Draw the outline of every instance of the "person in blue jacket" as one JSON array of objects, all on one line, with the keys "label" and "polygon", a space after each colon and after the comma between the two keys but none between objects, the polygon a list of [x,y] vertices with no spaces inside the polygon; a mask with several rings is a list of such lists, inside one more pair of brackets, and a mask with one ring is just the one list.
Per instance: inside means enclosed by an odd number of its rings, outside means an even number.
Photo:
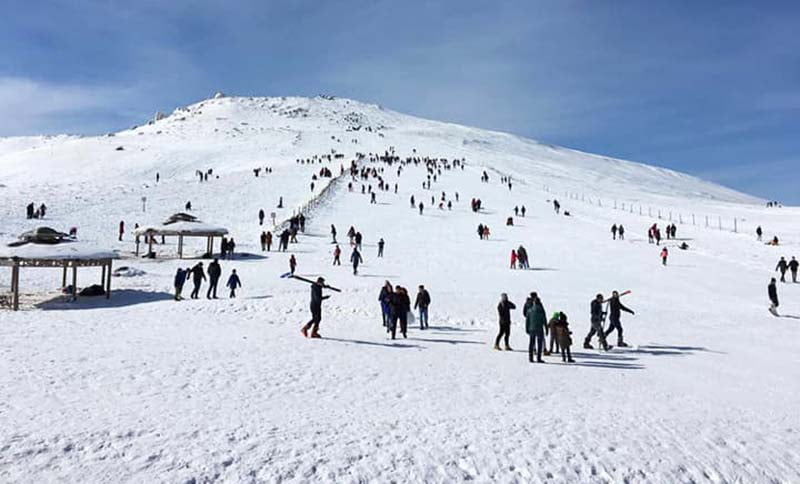
[{"label": "person in blue jacket", "polygon": [[237,288],[242,286],[239,276],[237,274],[236,269],[233,269],[231,275],[230,275],[226,285],[230,290],[229,298],[235,298],[236,296],[235,292]]}]

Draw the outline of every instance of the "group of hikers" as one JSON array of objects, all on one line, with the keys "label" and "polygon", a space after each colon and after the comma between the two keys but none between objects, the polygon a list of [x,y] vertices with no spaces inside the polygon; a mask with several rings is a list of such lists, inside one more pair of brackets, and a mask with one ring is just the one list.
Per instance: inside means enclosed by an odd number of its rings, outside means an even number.
[{"label": "group of hikers", "polygon": [[[206,294],[207,299],[217,299],[217,290],[219,281],[222,275],[222,270],[220,265],[218,259],[214,259],[208,266],[207,270],[204,271],[203,262],[199,262],[191,268],[178,268],[174,277],[175,301],[183,300],[182,293],[185,282],[191,278],[193,286],[190,296],[191,300],[200,298],[200,291],[203,281],[208,281],[208,288]],[[236,298],[236,289],[242,286],[241,281],[235,269],[233,268],[225,286],[230,289],[229,298]]]},{"label": "group of hikers", "polygon": [[26,206],[26,219],[39,219],[45,217],[47,208],[43,202],[39,207],[35,207],[35,204],[32,202]]},{"label": "group of hikers", "polygon": [[[536,292],[531,292],[522,308],[526,331],[529,337],[528,356],[530,362],[544,363],[542,356],[560,353],[563,362],[574,362],[571,352],[572,340],[567,315],[562,311],[554,312],[549,321],[541,299]],[[598,294],[590,305],[590,316],[591,326],[583,345],[583,349],[594,349],[590,342],[596,335],[601,347],[605,352],[613,348],[607,341],[608,336],[617,330],[617,347],[628,347],[623,338],[623,329],[620,317],[622,311],[634,314],[632,310],[623,305],[620,300],[620,294],[615,290],[609,299],[604,299],[602,294]],[[494,350],[501,350],[500,343],[504,342],[504,350],[512,351],[509,341],[511,329],[511,311],[517,308],[504,292],[497,307],[498,315],[499,331],[495,339]],[[603,326],[608,315],[609,324],[607,328]],[[549,335],[549,348],[545,340]]]},{"label": "group of hikers", "polygon": [[512,249],[510,259],[510,269],[516,269],[518,264],[519,269],[528,269],[530,268],[528,255],[526,249],[521,245],[516,249]]},{"label": "group of hikers", "polygon": [[[381,307],[382,323],[387,333],[391,334],[391,339],[396,339],[396,334],[398,327],[403,338],[407,338],[408,324],[409,315],[412,309],[407,289],[398,285],[393,287],[387,279],[382,287],[378,297]],[[419,285],[413,309],[419,311],[418,316],[420,330],[428,329],[428,309],[431,302],[430,295],[423,285]]]}]

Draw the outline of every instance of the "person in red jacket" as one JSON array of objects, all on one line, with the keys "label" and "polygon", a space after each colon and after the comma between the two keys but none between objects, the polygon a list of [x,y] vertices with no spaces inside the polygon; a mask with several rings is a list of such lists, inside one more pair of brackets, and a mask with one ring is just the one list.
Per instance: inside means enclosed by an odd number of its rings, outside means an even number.
[{"label": "person in red jacket", "polygon": [[662,264],[665,265],[667,264],[668,252],[668,251],[667,247],[664,247],[661,252],[660,255],[660,256],[662,260]]},{"label": "person in red jacket", "polygon": [[510,268],[512,269],[516,269],[517,255],[516,250],[512,249],[511,251],[510,260]]}]

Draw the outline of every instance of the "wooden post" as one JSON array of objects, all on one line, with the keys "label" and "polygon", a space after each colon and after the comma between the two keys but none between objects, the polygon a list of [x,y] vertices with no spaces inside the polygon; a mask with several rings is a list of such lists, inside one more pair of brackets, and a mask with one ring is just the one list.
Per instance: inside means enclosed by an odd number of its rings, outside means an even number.
[{"label": "wooden post", "polygon": [[101,267],[102,274],[101,275],[101,286],[103,286],[105,285],[106,277],[106,266],[104,263]]},{"label": "wooden post", "polygon": [[110,260],[109,259],[107,274],[107,279],[106,298],[109,299],[111,294],[112,261]]},{"label": "wooden post", "polygon": [[180,259],[184,258],[183,257],[183,235],[179,233],[178,240],[178,254]]},{"label": "wooden post", "polygon": [[77,266],[73,264],[72,269],[72,284],[73,296],[72,300],[74,301],[77,300]]},{"label": "wooden post", "polygon": [[139,255],[139,251],[140,241],[139,235],[137,235],[135,241],[136,245],[135,254],[138,258]]},{"label": "wooden post", "polygon": [[153,248],[152,250],[153,243],[153,239],[154,239],[152,234],[148,234],[148,258],[153,252]]},{"label": "wooden post", "polygon": [[67,281],[67,267],[66,262],[64,266],[63,265],[62,280],[62,285],[61,287],[62,289],[66,287]]},{"label": "wooden post", "polygon": [[12,267],[12,287],[13,291],[12,300],[12,309],[16,312],[19,308],[19,266],[16,262]]}]

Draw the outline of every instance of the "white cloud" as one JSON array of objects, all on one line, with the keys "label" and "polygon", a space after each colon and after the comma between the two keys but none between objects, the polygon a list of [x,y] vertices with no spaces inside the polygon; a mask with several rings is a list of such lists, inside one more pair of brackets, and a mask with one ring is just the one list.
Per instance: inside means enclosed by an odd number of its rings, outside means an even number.
[{"label": "white cloud", "polygon": [[[42,133],[67,132],[82,132],[94,128],[101,128],[102,124],[108,121],[108,112],[120,105],[119,100],[129,98],[132,94],[132,89],[123,87],[97,86],[44,82],[22,77],[0,77],[0,112],[5,113],[0,119],[0,136]],[[91,117],[98,114],[98,119],[93,122]],[[71,123],[80,119],[80,122],[70,126]],[[99,113],[106,113],[102,120]]]}]

